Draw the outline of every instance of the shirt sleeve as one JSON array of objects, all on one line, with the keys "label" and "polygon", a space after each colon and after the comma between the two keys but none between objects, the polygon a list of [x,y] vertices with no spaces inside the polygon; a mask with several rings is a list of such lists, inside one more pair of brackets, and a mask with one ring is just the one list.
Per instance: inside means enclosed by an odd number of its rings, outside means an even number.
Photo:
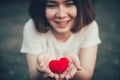
[{"label": "shirt sleeve", "polygon": [[41,36],[39,33],[40,32],[37,32],[34,26],[33,20],[31,19],[25,24],[23,32],[23,41],[22,46],[20,52],[23,53],[36,54],[38,54],[42,52],[43,51],[42,47],[42,43]]},{"label": "shirt sleeve", "polygon": [[101,43],[101,41],[99,35],[98,25],[97,25],[96,21],[93,21],[92,23],[87,26],[86,25],[86,29],[83,35],[84,35],[83,40],[82,40],[80,48],[84,48],[93,46]]}]

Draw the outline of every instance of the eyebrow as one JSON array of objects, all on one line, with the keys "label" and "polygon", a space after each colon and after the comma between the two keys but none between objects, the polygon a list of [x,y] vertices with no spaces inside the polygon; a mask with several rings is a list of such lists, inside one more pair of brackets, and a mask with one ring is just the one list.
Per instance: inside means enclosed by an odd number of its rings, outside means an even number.
[{"label": "eyebrow", "polygon": [[48,0],[47,3],[49,2],[50,3],[56,3],[56,1],[54,0]]},{"label": "eyebrow", "polygon": [[56,2],[56,0],[47,0],[48,3],[49,1],[52,2]]},{"label": "eyebrow", "polygon": [[69,2],[74,0],[65,0],[65,2]]},{"label": "eyebrow", "polygon": [[[55,3],[57,1],[55,0],[48,0],[47,2]],[[69,2],[74,0],[64,0],[64,2]]]}]

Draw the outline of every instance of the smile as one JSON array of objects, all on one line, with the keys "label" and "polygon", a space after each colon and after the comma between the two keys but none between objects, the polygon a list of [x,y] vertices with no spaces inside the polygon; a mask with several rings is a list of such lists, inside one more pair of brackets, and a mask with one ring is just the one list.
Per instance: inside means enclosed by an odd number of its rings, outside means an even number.
[{"label": "smile", "polygon": [[55,22],[59,28],[63,28],[67,26],[66,25],[71,21],[69,20],[65,21],[55,21]]}]

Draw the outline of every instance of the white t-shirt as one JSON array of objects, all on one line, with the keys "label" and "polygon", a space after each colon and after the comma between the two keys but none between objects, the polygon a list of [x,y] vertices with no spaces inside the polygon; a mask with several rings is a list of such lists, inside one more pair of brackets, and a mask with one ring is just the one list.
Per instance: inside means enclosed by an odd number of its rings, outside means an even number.
[{"label": "white t-shirt", "polygon": [[90,24],[85,27],[80,31],[76,33],[72,34],[66,42],[61,42],[57,41],[53,34],[52,33],[50,29],[47,33],[41,33],[36,30],[32,19],[30,19],[25,25],[23,35],[23,43],[21,48],[21,52],[24,53],[35,54],[39,54],[47,51],[49,53],[54,55],[61,54],[67,52],[71,53],[78,54],[80,50],[80,48],[85,48],[93,46],[98,44],[101,43],[99,36],[98,30],[98,26],[96,22],[97,21],[94,21]]}]

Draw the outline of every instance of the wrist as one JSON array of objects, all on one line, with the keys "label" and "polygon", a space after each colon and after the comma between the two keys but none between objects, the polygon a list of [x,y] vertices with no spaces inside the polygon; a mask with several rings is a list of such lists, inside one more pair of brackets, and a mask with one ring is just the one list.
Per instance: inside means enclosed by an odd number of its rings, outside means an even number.
[{"label": "wrist", "polygon": [[76,74],[75,75],[76,80],[90,80],[92,77],[93,73],[92,73],[86,69],[82,67],[81,66],[81,70],[77,70]]}]

